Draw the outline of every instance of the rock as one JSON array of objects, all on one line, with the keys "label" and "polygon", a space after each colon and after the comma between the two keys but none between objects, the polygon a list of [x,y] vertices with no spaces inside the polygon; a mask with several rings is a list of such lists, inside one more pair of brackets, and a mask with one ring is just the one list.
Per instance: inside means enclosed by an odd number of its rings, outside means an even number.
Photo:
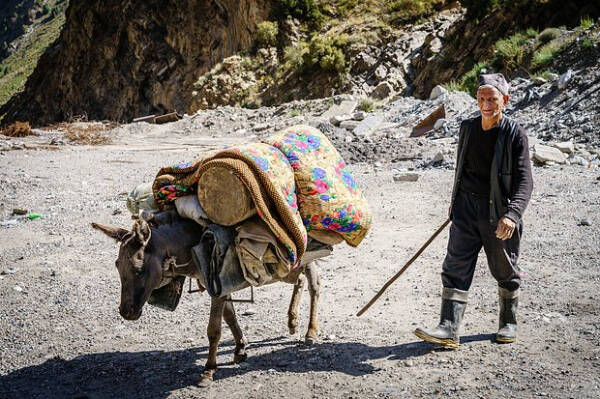
[{"label": "rock", "polygon": [[393,92],[393,87],[387,82],[381,82],[381,83],[377,85],[373,91],[371,92],[370,96],[376,99],[384,99],[389,97]]},{"label": "rock", "polygon": [[351,143],[354,139],[351,135],[348,135],[344,137],[344,142],[347,143]]},{"label": "rock", "polygon": [[339,127],[347,130],[351,131],[355,130],[360,123],[360,122],[352,120],[345,120],[339,124]]},{"label": "rock", "polygon": [[374,165],[374,167],[379,168],[383,167],[383,164],[380,162],[375,162]]},{"label": "rock", "polygon": [[581,220],[578,225],[581,226],[591,226],[592,224],[590,220],[591,219],[585,218]]},{"label": "rock", "polygon": [[573,75],[573,71],[569,68],[558,80],[557,85],[560,90],[564,90],[568,85]]},{"label": "rock", "polygon": [[249,308],[243,312],[242,315],[245,316],[250,316],[256,314],[256,310],[252,309],[253,308]]},{"label": "rock", "polygon": [[324,340],[328,340],[331,341],[336,339],[337,338],[336,335],[332,334],[325,336],[324,339]]},{"label": "rock", "polygon": [[435,163],[439,163],[444,161],[444,155],[443,151],[439,151],[432,159],[432,162]]},{"label": "rock", "polygon": [[354,134],[360,137],[367,136],[377,129],[381,124],[385,118],[383,114],[375,114],[366,118],[362,121],[359,124],[354,130]]},{"label": "rock", "polygon": [[383,65],[379,65],[376,69],[374,73],[374,76],[377,81],[383,81],[386,77],[388,73],[388,72],[387,68]]},{"label": "rock", "polygon": [[419,174],[415,173],[402,173],[393,176],[393,180],[396,182],[414,182],[418,180],[419,178]]},{"label": "rock", "polygon": [[564,153],[571,154],[575,151],[574,143],[571,141],[566,141],[568,142],[564,142],[556,143],[552,146],[558,149],[562,152]]},{"label": "rock", "polygon": [[23,208],[14,208],[12,212],[13,215],[26,215],[28,212],[28,210]]},{"label": "rock", "polygon": [[375,58],[364,52],[362,52],[357,55],[356,60],[352,68],[354,72],[360,73],[371,69],[378,62]]},{"label": "rock", "polygon": [[10,220],[0,221],[0,226],[6,227],[10,227],[16,225],[18,223],[16,219],[12,219]]},{"label": "rock", "polygon": [[265,130],[269,128],[269,124],[265,123],[261,123],[254,126],[253,129],[255,132],[259,132]]},{"label": "rock", "polygon": [[440,39],[436,37],[429,43],[429,48],[432,53],[436,54],[440,52],[442,47],[442,43]]},{"label": "rock", "polygon": [[358,105],[358,102],[353,100],[344,100],[339,104],[335,104],[331,106],[328,110],[321,115],[321,117],[329,119],[330,118],[337,115],[349,115],[353,113]]},{"label": "rock", "polygon": [[448,94],[448,90],[444,88],[444,87],[440,85],[436,85],[431,91],[429,99],[432,100],[433,100],[444,94]]},{"label": "rock", "polygon": [[365,119],[366,115],[366,112],[362,111],[357,111],[352,114],[352,119],[357,121],[361,121]]},{"label": "rock", "polygon": [[557,164],[563,164],[566,162],[567,156],[557,148],[547,146],[539,144],[534,145],[534,150],[533,159],[543,164],[549,162],[553,162]]},{"label": "rock", "polygon": [[436,121],[433,127],[434,130],[437,130],[442,128],[446,123],[446,119],[442,118]]},{"label": "rock", "polygon": [[8,268],[0,272],[0,274],[4,275],[9,274],[14,274],[19,270],[16,268]]},{"label": "rock", "polygon": [[568,160],[570,164],[575,165],[586,166],[586,168],[589,164],[589,161],[584,158],[580,156],[574,156],[568,159]]},{"label": "rock", "polygon": [[350,115],[348,114],[344,114],[342,115],[336,115],[332,116],[329,120],[329,122],[335,126],[340,126],[340,123],[345,121],[353,119],[354,118]]},{"label": "rock", "polygon": [[16,291],[19,292],[23,292],[23,288],[20,286],[16,285],[12,288]]},{"label": "rock", "polygon": [[548,73],[547,76],[550,81],[554,81],[558,79],[559,77],[559,75],[555,73]]}]

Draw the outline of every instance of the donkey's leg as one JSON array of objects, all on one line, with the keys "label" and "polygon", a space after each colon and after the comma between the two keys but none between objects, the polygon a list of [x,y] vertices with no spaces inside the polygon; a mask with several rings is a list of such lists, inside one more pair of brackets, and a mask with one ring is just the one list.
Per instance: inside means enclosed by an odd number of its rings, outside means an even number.
[{"label": "donkey's leg", "polygon": [[220,298],[211,297],[211,305],[209,323],[207,328],[207,332],[209,343],[209,352],[207,361],[203,372],[200,377],[199,386],[206,387],[213,381],[213,377],[217,367],[217,351],[218,345],[221,335],[221,325],[223,317],[224,307],[225,303],[224,299]]},{"label": "donkey's leg", "polygon": [[233,303],[231,301],[231,295],[228,295],[224,307],[224,318],[232,333],[236,343],[236,347],[234,353],[234,363],[240,363],[246,360],[247,358],[246,348],[248,344],[247,340],[243,333],[243,332],[238,323]]},{"label": "donkey's leg", "polygon": [[304,288],[305,281],[305,277],[303,273],[298,275],[298,277],[294,285],[292,298],[289,306],[288,313],[288,326],[290,334],[292,335],[296,333],[298,324],[298,309],[301,298]]},{"label": "donkey's leg", "polygon": [[320,294],[320,279],[317,261],[313,261],[308,264],[305,271],[308,282],[308,286],[310,295],[310,317],[308,330],[305,339],[305,343],[308,345],[315,343],[317,339],[318,321],[318,305]]}]

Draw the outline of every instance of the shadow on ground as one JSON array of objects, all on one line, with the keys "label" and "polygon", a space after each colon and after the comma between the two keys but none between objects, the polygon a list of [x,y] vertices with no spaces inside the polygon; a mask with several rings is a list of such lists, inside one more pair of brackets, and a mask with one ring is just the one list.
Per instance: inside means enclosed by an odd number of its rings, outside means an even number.
[{"label": "shadow on ground", "polygon": [[[117,397],[138,398],[167,398],[172,391],[195,386],[208,351],[206,346],[178,351],[116,352],[96,353],[81,355],[69,360],[56,357],[48,360],[41,364],[22,368],[0,377],[0,398],[63,398],[100,399]],[[308,371],[331,371],[356,376],[371,374],[379,370],[368,362],[379,359],[395,361],[422,356],[439,349],[434,345],[418,342],[389,346],[375,347],[355,342],[326,342],[312,346],[305,346],[282,337],[250,343],[249,360],[241,365],[231,364],[234,345],[232,341],[221,344],[218,359],[220,363],[215,383],[225,382],[229,378],[253,371],[304,373]],[[462,337],[462,344],[476,341],[491,340],[493,336],[489,334]],[[273,349],[266,353],[253,355],[254,349],[267,346]]]}]

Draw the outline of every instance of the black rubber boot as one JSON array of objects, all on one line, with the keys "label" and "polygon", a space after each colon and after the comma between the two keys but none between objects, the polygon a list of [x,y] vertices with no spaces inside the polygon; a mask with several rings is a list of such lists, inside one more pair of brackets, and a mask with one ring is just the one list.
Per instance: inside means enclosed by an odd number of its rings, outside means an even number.
[{"label": "black rubber boot", "polygon": [[499,303],[500,307],[499,324],[499,329],[496,337],[496,341],[502,343],[512,343],[516,341],[517,335],[517,324],[516,315],[518,304],[518,290],[513,291],[509,291],[503,288],[499,287]]},{"label": "black rubber boot", "polygon": [[451,348],[456,348],[460,345],[459,334],[459,330],[466,306],[468,292],[455,289],[444,288],[442,295],[441,315],[439,325],[433,330],[418,328],[413,333],[421,339],[427,342],[438,344],[444,347]]}]

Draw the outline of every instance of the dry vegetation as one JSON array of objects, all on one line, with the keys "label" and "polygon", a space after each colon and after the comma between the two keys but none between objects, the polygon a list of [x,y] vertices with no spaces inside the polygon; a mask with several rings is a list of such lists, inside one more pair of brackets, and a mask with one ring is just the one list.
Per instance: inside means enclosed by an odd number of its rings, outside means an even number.
[{"label": "dry vegetation", "polygon": [[66,139],[73,144],[88,145],[99,145],[111,143],[111,138],[106,133],[114,128],[118,126],[118,124],[113,122],[62,122],[46,128],[48,129],[61,131]]},{"label": "dry vegetation", "polygon": [[0,134],[10,137],[18,137],[35,136],[36,134],[32,131],[29,122],[18,122],[18,121],[0,130]]}]

